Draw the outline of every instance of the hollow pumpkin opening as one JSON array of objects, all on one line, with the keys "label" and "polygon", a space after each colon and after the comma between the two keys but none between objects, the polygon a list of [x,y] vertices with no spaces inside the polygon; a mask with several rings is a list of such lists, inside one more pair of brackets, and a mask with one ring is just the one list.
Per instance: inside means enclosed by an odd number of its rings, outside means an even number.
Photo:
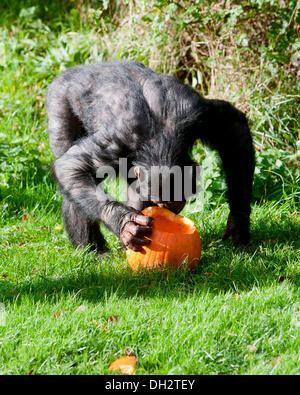
[{"label": "hollow pumpkin opening", "polygon": [[161,232],[173,234],[192,234],[195,230],[195,226],[191,221],[184,217],[173,213],[166,209],[154,207],[150,207],[142,211],[144,214],[150,216],[154,218],[154,226]]}]

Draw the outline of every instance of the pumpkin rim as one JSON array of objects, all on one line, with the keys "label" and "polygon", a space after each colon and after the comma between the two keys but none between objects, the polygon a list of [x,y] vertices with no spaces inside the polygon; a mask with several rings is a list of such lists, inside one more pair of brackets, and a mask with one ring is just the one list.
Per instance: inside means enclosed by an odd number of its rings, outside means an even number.
[{"label": "pumpkin rim", "polygon": [[176,214],[169,210],[165,208],[154,206],[150,206],[141,211],[143,214],[154,218],[154,222],[156,217],[160,217],[169,219],[170,222],[175,222],[178,224],[183,225],[183,231],[179,233],[169,232],[166,230],[163,231],[163,233],[171,234],[172,235],[177,234],[188,235],[192,234],[196,231],[198,232],[197,228],[193,221],[186,217],[178,214]]}]

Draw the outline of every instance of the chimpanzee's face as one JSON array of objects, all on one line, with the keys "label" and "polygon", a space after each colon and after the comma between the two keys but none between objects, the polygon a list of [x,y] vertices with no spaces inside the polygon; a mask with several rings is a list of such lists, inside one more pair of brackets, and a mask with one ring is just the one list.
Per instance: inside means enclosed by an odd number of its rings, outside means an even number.
[{"label": "chimpanzee's face", "polygon": [[[187,184],[190,183],[192,190],[193,176],[192,171],[188,171],[179,166],[174,166],[170,168],[166,166],[153,166],[149,169],[139,166],[135,167],[135,172],[138,182],[137,188],[138,186],[139,197],[145,204],[145,206],[157,206],[169,209],[171,211],[177,214],[184,208],[187,199],[186,192],[188,191]],[[192,191],[189,195],[193,193]]]},{"label": "chimpanzee's face", "polygon": [[156,203],[157,206],[161,207],[166,208],[176,214],[178,214],[181,212],[185,205],[186,201],[184,200],[185,201],[175,202],[166,202]]}]

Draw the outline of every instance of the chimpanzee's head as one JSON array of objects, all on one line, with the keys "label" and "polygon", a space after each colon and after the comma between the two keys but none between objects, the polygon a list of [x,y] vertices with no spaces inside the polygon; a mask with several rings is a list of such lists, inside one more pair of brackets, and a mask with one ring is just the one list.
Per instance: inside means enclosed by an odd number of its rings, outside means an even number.
[{"label": "chimpanzee's head", "polygon": [[141,201],[145,202],[145,206],[158,206],[166,208],[177,214],[182,210],[188,197],[195,193],[196,178],[197,168],[190,158],[188,149],[183,140],[177,137],[168,135],[163,137],[163,135],[150,142],[147,146],[143,146],[136,156],[134,172],[137,179],[136,190]]}]

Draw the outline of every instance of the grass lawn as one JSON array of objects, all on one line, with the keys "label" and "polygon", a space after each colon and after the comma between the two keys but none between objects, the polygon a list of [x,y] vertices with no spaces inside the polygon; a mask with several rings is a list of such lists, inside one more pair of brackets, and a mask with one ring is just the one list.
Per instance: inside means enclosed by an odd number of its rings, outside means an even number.
[{"label": "grass lawn", "polygon": [[[191,216],[198,226],[203,240],[203,256],[200,265],[192,272],[134,273],[128,266],[123,252],[114,236],[106,233],[113,252],[112,262],[96,259],[93,254],[73,250],[62,230],[58,201],[53,200],[53,188],[43,191],[23,190],[24,215],[2,216],[1,228],[0,273],[0,294],[6,310],[5,326],[0,327],[0,374],[98,374],[109,373],[108,366],[116,358],[132,351],[137,358],[136,374],[299,374],[299,336],[300,314],[299,285],[299,248],[295,242],[299,237],[299,220],[285,205],[266,205],[253,208],[253,250],[249,252],[235,250],[230,243],[221,243],[220,238],[226,219],[227,209],[221,206],[217,211]],[[48,209],[38,203],[43,192],[49,199]],[[108,325],[107,318],[113,315],[120,317],[117,322]],[[12,195],[7,201],[13,205],[14,199]],[[35,200],[35,207],[30,207]]]},{"label": "grass lawn", "polygon": [[[53,159],[47,139],[44,96],[47,86],[54,76],[64,68],[92,59],[89,49],[91,28],[84,32],[75,9],[69,15],[62,9],[57,14],[54,2],[48,2],[49,20],[41,18],[27,0],[0,6],[0,156],[0,308],[0,374],[111,374],[107,367],[118,357],[131,353],[137,357],[136,374],[300,374],[300,326],[299,267],[300,227],[296,190],[298,186],[293,177],[284,179],[289,185],[289,190],[260,203],[257,198],[252,211],[252,248],[248,251],[235,249],[230,241],[223,243],[221,238],[228,214],[228,206],[222,203],[189,216],[196,223],[203,242],[202,261],[194,271],[133,272],[128,265],[117,238],[105,230],[105,234],[112,251],[111,261],[97,259],[94,254],[76,250],[70,245],[63,229],[60,211],[61,199],[50,176],[50,165]],[[110,316],[117,316],[118,320],[108,323]],[[278,158],[278,170],[284,165]],[[286,115],[290,121],[294,115]]]}]

